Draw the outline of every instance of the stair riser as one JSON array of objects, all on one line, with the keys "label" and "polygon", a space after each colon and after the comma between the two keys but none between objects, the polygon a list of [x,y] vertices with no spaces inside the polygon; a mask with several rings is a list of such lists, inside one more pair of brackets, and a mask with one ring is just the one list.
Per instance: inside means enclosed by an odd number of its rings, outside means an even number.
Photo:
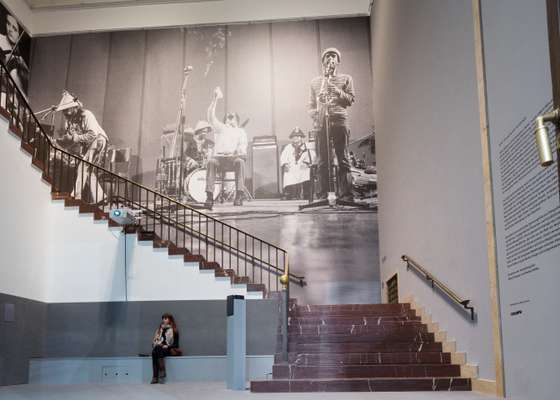
[{"label": "stair riser", "polygon": [[[357,354],[353,353],[331,354],[297,354],[293,353],[289,354],[289,363],[297,365],[370,365],[393,364],[451,364],[451,358],[450,353],[426,352],[418,352],[414,353],[367,353]],[[281,355],[275,356],[275,363],[281,363]]]},{"label": "stair riser", "polygon": [[289,351],[300,353],[343,353],[347,352],[352,353],[392,352],[442,352],[442,347],[441,343],[382,343],[313,343],[309,344],[295,343],[289,343]]},{"label": "stair riser", "polygon": [[342,311],[323,312],[319,311],[315,312],[310,312],[298,311],[289,313],[290,317],[295,318],[314,318],[318,319],[333,318],[356,317],[360,318],[365,317],[371,318],[382,317],[397,317],[405,319],[407,318],[416,317],[415,311],[400,312],[376,310],[369,311],[365,310],[355,310],[357,311],[340,312]]},{"label": "stair riser", "polygon": [[434,333],[428,333],[417,332],[407,333],[394,333],[396,334],[382,332],[378,334],[372,333],[362,334],[358,333],[352,334],[321,334],[309,335],[289,334],[289,339],[290,343],[322,343],[326,342],[331,343],[385,343],[400,342],[423,343],[434,343]]},{"label": "stair riser", "polygon": [[292,325],[355,325],[385,325],[389,326],[396,325],[416,325],[421,324],[421,317],[340,317],[316,318],[296,318],[294,317],[289,319],[289,324]]},{"label": "stair riser", "polygon": [[339,311],[345,313],[355,311],[363,311],[365,310],[370,311],[393,312],[399,312],[409,310],[411,310],[410,304],[406,303],[401,303],[399,304],[348,304],[326,305],[303,305],[299,306],[295,305],[291,308],[301,312],[326,312]]},{"label": "stair riser", "polygon": [[378,379],[334,380],[322,381],[312,380],[290,381],[286,380],[280,381],[268,380],[270,381],[257,381],[251,382],[251,392],[271,393],[276,392],[382,392],[391,391],[395,392],[414,391],[471,391],[471,385],[470,379],[458,378],[413,379],[400,379],[396,380],[392,379]]},{"label": "stair riser", "polygon": [[419,333],[428,333],[426,325],[419,324],[406,326],[404,327],[400,325],[387,326],[386,324],[380,325],[341,325],[290,325],[288,330],[290,334],[307,335],[343,334],[350,334],[395,335],[415,335]]},{"label": "stair riser", "polygon": [[273,365],[273,379],[329,379],[352,378],[397,378],[404,377],[408,378],[423,377],[460,377],[460,367],[457,365],[439,365],[433,366],[411,365],[378,365],[322,366]]}]

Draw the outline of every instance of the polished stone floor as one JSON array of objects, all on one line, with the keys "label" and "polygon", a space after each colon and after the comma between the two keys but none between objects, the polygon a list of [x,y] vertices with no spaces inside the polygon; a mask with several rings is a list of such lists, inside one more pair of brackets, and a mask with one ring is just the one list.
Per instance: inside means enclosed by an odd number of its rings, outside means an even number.
[{"label": "polished stone floor", "polygon": [[267,399],[286,400],[355,400],[362,399],[385,400],[490,400],[495,398],[472,392],[419,392],[391,393],[387,392],[371,393],[305,393],[285,394],[251,393],[247,391],[230,391],[225,388],[225,384],[220,382],[180,383],[161,385],[138,384],[134,385],[127,384],[111,385],[106,384],[88,385],[53,385],[49,386],[27,385],[0,387],[0,399],[7,400],[118,400],[126,399],[137,400],[173,400],[178,399],[215,400],[227,399],[232,400],[248,399],[261,400]]},{"label": "polished stone floor", "polygon": [[301,201],[255,200],[247,203],[242,207],[234,207],[228,204],[216,205],[212,213],[222,221],[226,222],[287,250],[290,256],[291,272],[305,276],[308,286],[302,289],[292,284],[292,295],[302,304],[380,303],[379,254],[377,212],[343,208],[335,210],[327,207],[311,210],[298,211],[298,206],[306,203]]}]

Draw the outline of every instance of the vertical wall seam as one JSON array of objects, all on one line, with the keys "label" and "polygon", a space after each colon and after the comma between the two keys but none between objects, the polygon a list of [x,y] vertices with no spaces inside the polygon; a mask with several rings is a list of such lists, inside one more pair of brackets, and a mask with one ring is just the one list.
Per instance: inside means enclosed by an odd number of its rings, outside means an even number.
[{"label": "vertical wall seam", "polygon": [[108,56],[107,59],[106,73],[103,103],[103,108],[101,124],[105,121],[105,115],[107,108],[107,92],[109,80],[110,69],[111,63],[112,49],[113,33],[109,32]]},{"label": "vertical wall seam", "polygon": [[141,176],[140,171],[140,164],[142,149],[142,131],[144,112],[144,107],[146,84],[146,70],[147,60],[148,38],[148,32],[146,29],[144,32],[144,48],[142,73],[141,82],[142,80],[140,99],[140,105],[139,124],[138,129],[137,156],[138,161],[135,166],[135,174],[139,177]]},{"label": "vertical wall seam", "polygon": [[225,41],[224,48],[225,52],[224,59],[225,68],[224,73],[224,88],[223,92],[224,96],[224,112],[228,112],[229,109],[228,104],[228,66],[229,42],[228,38],[230,33],[229,25],[226,25],[224,29],[225,29]]},{"label": "vertical wall seam", "polygon": [[71,63],[73,46],[74,36],[76,35],[70,35],[70,42],[69,47],[67,64],[66,69],[65,85],[64,89],[67,89],[68,87],[70,71],[71,67]]},{"label": "vertical wall seam", "polygon": [[321,53],[321,44],[320,25],[320,21],[316,19],[315,24],[317,50],[318,58],[317,56],[318,68],[319,73],[321,72],[322,60],[320,59]]},{"label": "vertical wall seam", "polygon": [[275,93],[275,79],[274,81],[275,73],[275,67],[273,46],[272,33],[272,24],[268,23],[269,31],[269,41],[270,63],[270,80],[271,102],[271,126],[272,134],[277,136],[276,129],[275,106],[276,108]]},{"label": "vertical wall seam", "polygon": [[494,357],[496,380],[496,395],[503,397],[505,394],[502,333],[499,298],[499,277],[498,277],[496,240],[491,169],[487,98],[482,20],[480,0],[472,0],[475,55],[477,90],[479,106],[480,130],[482,154],[483,182],[487,244],[488,269],[489,279]]}]

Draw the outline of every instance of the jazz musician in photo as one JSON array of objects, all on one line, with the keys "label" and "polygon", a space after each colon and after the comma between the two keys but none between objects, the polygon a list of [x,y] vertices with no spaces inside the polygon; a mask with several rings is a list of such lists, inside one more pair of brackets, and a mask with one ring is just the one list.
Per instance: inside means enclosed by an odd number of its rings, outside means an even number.
[{"label": "jazz musician in photo", "polygon": [[237,113],[227,112],[223,122],[219,121],[216,116],[216,107],[218,100],[223,99],[223,94],[218,86],[213,93],[213,98],[207,113],[208,120],[214,132],[214,149],[212,157],[208,160],[207,167],[206,192],[207,196],[205,207],[211,209],[213,205],[213,195],[217,173],[234,170],[235,174],[235,186],[236,192],[234,202],[234,206],[240,206],[243,204],[245,171],[245,162],[247,155],[247,135],[244,129],[239,126],[239,117]]},{"label": "jazz musician in photo", "polygon": [[13,79],[20,90],[24,93],[26,93],[28,84],[29,73],[29,69],[27,64],[19,49],[19,44],[25,32],[19,25],[15,17],[8,13],[5,13],[5,34],[0,34],[0,48],[2,55],[2,61],[5,65],[10,75]]},{"label": "jazz musician in photo", "polygon": [[354,104],[355,98],[352,76],[338,72],[338,67],[341,61],[341,52],[335,48],[327,48],[322,52],[321,59],[323,73],[311,81],[308,111],[313,121],[314,128],[316,132],[316,147],[318,159],[319,190],[318,199],[325,199],[329,191],[329,174],[327,162],[330,150],[327,133],[331,140],[338,163],[338,187],[341,200],[353,202],[350,164],[347,151],[349,132],[347,120],[348,116],[347,108]]},{"label": "jazz musician in photo", "polygon": [[[65,120],[64,127],[64,133],[61,142],[66,144],[67,146],[78,147],[82,159],[91,163],[102,166],[108,141],[108,137],[104,130],[100,126],[92,112],[84,108],[82,103],[73,95],[67,91],[64,91],[60,102],[55,111],[62,111]],[[93,203],[96,199],[99,204],[105,200],[105,196],[102,186],[98,183],[97,176],[91,168],[80,163],[77,168],[76,182],[71,196]],[[86,200],[83,196],[86,186],[88,190],[87,195],[90,197]]]},{"label": "jazz musician in photo", "polygon": [[308,199],[310,192],[310,167],[314,160],[314,152],[310,150],[305,142],[305,134],[298,126],[290,133],[289,137],[293,143],[286,145],[281,154],[280,161],[281,168],[283,172],[283,198],[287,200],[298,199],[304,198]]},{"label": "jazz musician in photo", "polygon": [[206,121],[199,120],[197,123],[192,133],[187,136],[185,143],[185,150],[184,157],[187,173],[199,168],[206,168],[209,159],[212,151],[214,142],[207,137],[212,131],[211,125]]}]

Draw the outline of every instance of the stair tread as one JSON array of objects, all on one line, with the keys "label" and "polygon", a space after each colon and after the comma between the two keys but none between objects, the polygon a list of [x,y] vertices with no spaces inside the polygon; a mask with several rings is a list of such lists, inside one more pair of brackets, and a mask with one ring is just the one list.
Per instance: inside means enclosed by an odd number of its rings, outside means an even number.
[{"label": "stair tread", "polygon": [[451,379],[455,380],[459,379],[470,380],[470,378],[459,377],[451,376],[439,376],[437,377],[385,377],[349,378],[285,378],[276,378],[273,380],[260,380],[256,379],[251,382],[261,382],[284,381],[338,381],[342,380],[346,381],[377,380],[421,380],[444,379]]}]

